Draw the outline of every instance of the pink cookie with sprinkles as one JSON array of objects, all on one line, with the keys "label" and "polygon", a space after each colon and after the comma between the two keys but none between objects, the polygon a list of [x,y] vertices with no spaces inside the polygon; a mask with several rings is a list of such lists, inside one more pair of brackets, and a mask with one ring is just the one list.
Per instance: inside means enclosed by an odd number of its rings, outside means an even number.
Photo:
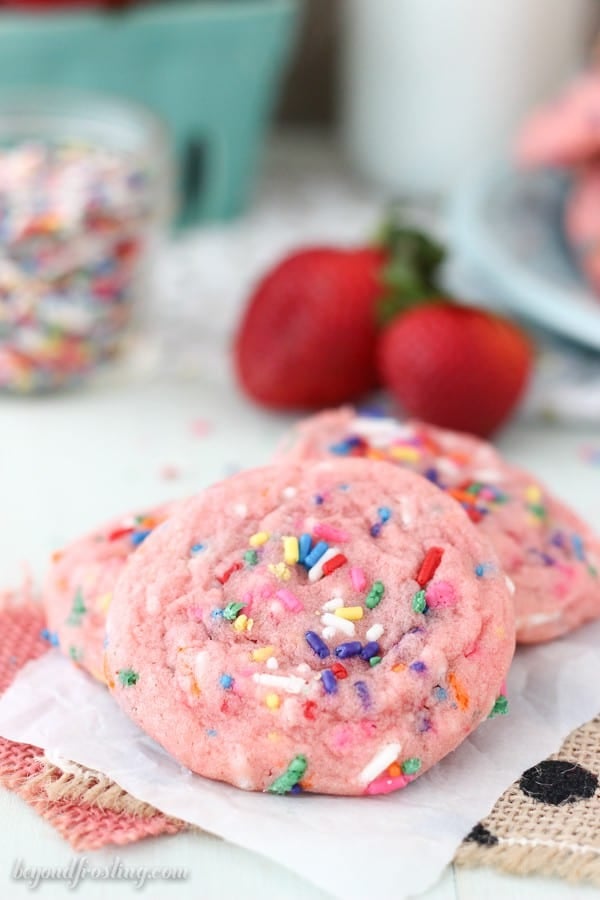
[{"label": "pink cookie with sprinkles", "polygon": [[323,458],[363,457],[385,461],[423,475],[455,499],[478,528],[492,542],[515,595],[517,642],[534,643],[552,639],[600,616],[600,581],[598,577],[600,545],[597,537],[577,515],[547,490],[536,477],[504,460],[492,445],[475,437],[438,428],[416,421],[401,423],[394,419],[362,416],[348,407],[314,416],[304,421],[290,434],[281,458],[294,462]]},{"label": "pink cookie with sprinkles", "polygon": [[250,790],[283,793],[303,791],[344,795],[383,794],[402,788],[452,750],[490,714],[505,711],[505,697],[498,697],[514,651],[514,607],[493,549],[453,501],[422,478],[376,461],[346,459],[274,466],[242,473],[188,501],[133,557],[118,584],[108,618],[106,664],[109,687],[124,710],[179,761],[197,773]]},{"label": "pink cookie with sprinkles", "polygon": [[46,611],[49,637],[52,643],[59,646],[64,653],[99,681],[104,681],[104,646],[106,617],[116,582],[130,556],[156,527],[166,519],[175,504],[165,504],[146,513],[123,516],[76,540],[63,549],[54,553],[43,591],[43,603]]}]

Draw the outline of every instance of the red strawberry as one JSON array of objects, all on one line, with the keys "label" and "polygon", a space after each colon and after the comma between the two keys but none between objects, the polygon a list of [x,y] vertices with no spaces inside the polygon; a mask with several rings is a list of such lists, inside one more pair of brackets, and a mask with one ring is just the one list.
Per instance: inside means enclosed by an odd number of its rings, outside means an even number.
[{"label": "red strawberry", "polygon": [[236,369],[241,386],[254,400],[268,407],[284,409],[335,405],[358,396],[372,388],[377,382],[375,359],[376,325],[375,306],[382,293],[380,274],[385,257],[384,250],[368,248],[346,250],[324,247],[302,249],[287,257],[263,278],[254,291],[239,328],[234,347]]},{"label": "red strawberry", "polygon": [[489,312],[448,303],[430,302],[414,308],[396,318],[382,336],[378,348],[378,365],[381,378],[409,414],[437,425],[487,436],[505,421],[519,400],[527,383],[531,371],[532,349],[526,336],[515,324]]}]

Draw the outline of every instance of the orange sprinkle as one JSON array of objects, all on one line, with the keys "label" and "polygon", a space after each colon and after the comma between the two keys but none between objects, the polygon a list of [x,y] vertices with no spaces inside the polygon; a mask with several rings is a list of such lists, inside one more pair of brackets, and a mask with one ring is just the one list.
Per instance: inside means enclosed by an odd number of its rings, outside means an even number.
[{"label": "orange sprinkle", "polygon": [[388,773],[391,778],[401,776],[402,772],[401,767],[396,763],[392,763],[388,768]]},{"label": "orange sprinkle", "polygon": [[452,489],[447,491],[448,494],[460,502],[464,502],[472,504],[475,498],[474,498],[473,494],[469,494],[468,492],[457,489]]},{"label": "orange sprinkle", "polygon": [[407,668],[405,664],[401,663],[397,663],[392,667],[392,671],[395,672],[400,672],[404,671]]},{"label": "orange sprinkle", "polygon": [[458,705],[461,710],[465,710],[469,704],[469,697],[462,687],[455,674],[451,672],[448,677],[448,682],[453,690]]}]

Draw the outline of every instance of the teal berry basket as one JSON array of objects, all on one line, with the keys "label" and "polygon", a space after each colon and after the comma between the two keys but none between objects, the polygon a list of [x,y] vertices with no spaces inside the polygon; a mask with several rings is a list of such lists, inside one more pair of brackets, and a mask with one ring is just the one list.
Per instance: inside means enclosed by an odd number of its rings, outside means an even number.
[{"label": "teal berry basket", "polygon": [[166,121],[172,133],[179,171],[179,224],[190,225],[201,221],[230,218],[244,209],[250,194],[264,138],[293,41],[299,10],[299,0],[186,0],[164,0],[160,3],[136,6],[120,12],[83,11],[28,14],[0,13],[0,87],[65,87],[98,91],[132,99],[149,107]]}]

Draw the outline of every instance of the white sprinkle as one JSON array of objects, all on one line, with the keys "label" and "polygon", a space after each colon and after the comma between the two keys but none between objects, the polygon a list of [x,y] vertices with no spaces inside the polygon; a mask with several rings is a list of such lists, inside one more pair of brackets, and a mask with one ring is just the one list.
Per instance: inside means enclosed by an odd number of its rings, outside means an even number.
[{"label": "white sprinkle", "polygon": [[379,623],[375,623],[368,629],[366,633],[366,637],[368,641],[377,641],[381,637],[384,632],[384,627]]},{"label": "white sprinkle", "polygon": [[308,578],[310,582],[315,582],[319,580],[323,577],[323,565],[331,559],[341,553],[338,547],[330,547],[323,555],[315,565],[308,571]]},{"label": "white sprinkle", "polygon": [[397,760],[401,750],[401,743],[393,743],[384,746],[379,750],[368,764],[364,768],[358,776],[359,783],[368,784],[372,781],[390,765]]},{"label": "white sprinkle", "polygon": [[207,651],[201,651],[196,654],[193,668],[195,680],[199,687],[206,671],[208,664],[208,658]]},{"label": "white sprinkle", "polygon": [[276,615],[280,615],[283,610],[282,604],[278,601],[272,601],[270,604],[270,610]]},{"label": "white sprinkle", "polygon": [[472,480],[476,482],[489,483],[502,483],[503,478],[500,472],[495,469],[478,469],[471,473]]},{"label": "white sprinkle", "polygon": [[321,623],[329,628],[334,629],[334,633],[336,632],[341,633],[347,636],[355,636],[355,625],[353,621],[343,619],[342,617],[329,613],[325,613],[321,618]]},{"label": "white sprinkle", "polygon": [[237,516],[241,518],[245,518],[248,512],[247,504],[239,503],[234,505],[234,511]]},{"label": "white sprinkle", "polygon": [[505,575],[505,579],[506,585],[511,595],[514,595],[515,591],[515,587],[514,583],[510,577]]},{"label": "white sprinkle", "polygon": [[322,636],[325,640],[329,640],[332,639],[335,635],[335,629],[334,629],[330,627],[325,627],[322,632]]},{"label": "white sprinkle", "polygon": [[543,613],[533,614],[529,616],[522,617],[517,619],[516,624],[517,629],[529,627],[533,627],[556,621],[562,618],[562,611],[557,611],[553,613]]},{"label": "white sprinkle", "polygon": [[269,657],[267,661],[266,662],[266,667],[270,670],[274,670],[278,669],[278,662],[276,658],[274,657]]},{"label": "white sprinkle", "polygon": [[387,446],[392,440],[396,440],[414,437],[414,430],[409,426],[400,425],[394,418],[388,418],[356,417],[349,430],[354,434],[369,438],[370,442],[373,446]]},{"label": "white sprinkle", "polygon": [[289,499],[295,497],[297,490],[294,486],[289,486],[284,488],[282,493],[284,498]]},{"label": "white sprinkle", "polygon": [[306,687],[306,681],[302,678],[295,676],[287,676],[273,675],[266,673],[253,673],[253,680],[258,684],[279,689],[287,693],[298,694],[302,692]]},{"label": "white sprinkle", "polygon": [[147,593],[146,598],[146,612],[149,614],[153,614],[157,613],[160,607],[160,602],[158,594],[154,593]]},{"label": "white sprinkle", "polygon": [[309,665],[305,663],[301,663],[296,667],[298,672],[305,673],[309,673],[311,670]]},{"label": "white sprinkle", "polygon": [[334,597],[322,605],[324,606],[321,608],[325,611],[329,612],[333,611],[338,608],[342,607],[344,604],[342,597]]}]

